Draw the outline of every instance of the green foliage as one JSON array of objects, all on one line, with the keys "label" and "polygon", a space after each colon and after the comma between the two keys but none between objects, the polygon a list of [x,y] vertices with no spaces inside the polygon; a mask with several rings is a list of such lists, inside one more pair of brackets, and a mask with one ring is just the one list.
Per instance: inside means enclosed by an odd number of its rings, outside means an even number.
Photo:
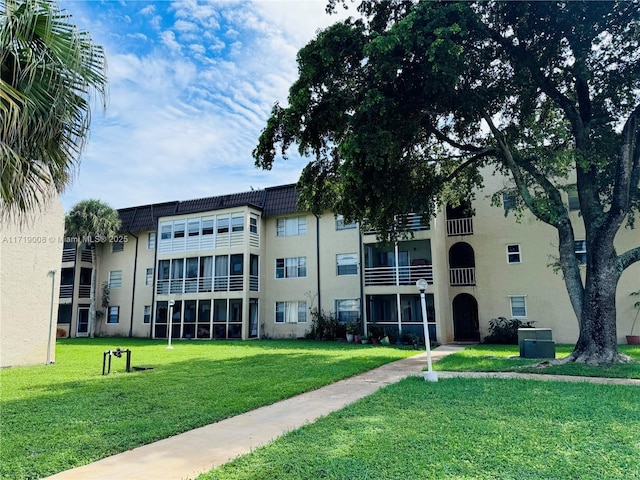
[{"label": "green foliage", "polygon": [[0,213],[4,215],[12,212],[18,215],[37,207],[53,193],[61,192],[71,179],[85,145],[90,123],[90,98],[95,92],[104,99],[107,87],[105,56],[102,47],[95,45],[87,32],[78,30],[70,21],[70,16],[59,9],[56,2],[44,0],[0,0],[0,102],[2,113],[0,117],[0,155],[2,159]]},{"label": "green foliage", "polygon": [[[640,315],[640,301],[636,301],[633,306],[636,310],[636,314],[634,318],[630,332],[630,335],[633,335],[633,332],[637,321]],[[632,292],[631,291],[630,296],[639,296],[640,294],[640,290],[636,291]]]},{"label": "green foliage", "polygon": [[490,320],[489,323],[489,335],[484,338],[484,343],[495,344],[518,344],[518,328],[533,328],[532,321],[524,322],[518,319],[508,319],[504,317],[498,317]]},{"label": "green foliage", "polygon": [[[385,347],[367,348],[341,342],[279,341],[173,341],[174,350],[166,350],[166,341],[122,338],[57,340],[55,365],[0,369],[0,410],[2,414],[2,428],[0,432],[0,478],[13,480],[40,478],[148,443],[242,413],[411,355],[416,352]],[[124,373],[125,359],[113,358],[111,375],[101,376],[103,352],[118,347],[130,349],[132,365],[151,366],[152,370]]]},{"label": "green foliage", "polygon": [[367,479],[371,480],[450,479],[613,480],[636,477],[638,473],[637,425],[640,420],[637,405],[637,387],[630,386],[492,379],[440,379],[436,384],[413,377],[384,388],[364,399],[288,434],[251,453],[200,476],[197,480],[266,479],[294,480],[303,479]]},{"label": "green foliage", "polygon": [[116,234],[120,228],[121,222],[117,211],[113,209],[106,203],[97,199],[89,199],[81,201],[74,205],[71,209],[65,216],[65,234],[69,237],[77,237],[81,242],[85,238],[88,243],[97,242],[104,242],[108,241],[109,237]]},{"label": "green foliage", "polygon": [[311,329],[305,335],[307,339],[314,340],[333,340],[344,337],[345,330],[345,326],[341,325],[336,317],[333,313],[327,313],[323,311],[318,311],[317,309],[313,309],[311,313],[312,321]]},{"label": "green foliage", "polygon": [[[343,214],[346,221],[358,221],[364,230],[378,230],[381,240],[389,241],[410,235],[401,215],[413,211],[428,221],[440,205],[469,202],[482,183],[481,174],[506,176],[505,190],[517,193],[515,212],[518,219],[525,210],[558,230],[558,262],[583,334],[576,346],[576,356],[584,360],[604,349],[608,358],[615,358],[615,292],[597,283],[608,272],[620,273],[640,259],[640,247],[635,245],[626,252],[617,253],[612,241],[625,222],[632,225],[640,203],[640,0],[625,2],[361,2],[358,10],[364,17],[342,21],[320,32],[298,55],[299,77],[290,89],[287,108],[276,104],[253,154],[258,166],[268,169],[294,143],[300,154],[312,157],[299,179],[300,207],[316,212],[331,211]],[[563,199],[568,186],[575,183],[589,256],[601,261],[588,260],[582,272],[574,246],[576,227]],[[330,1],[329,10],[335,9],[342,2]]]}]

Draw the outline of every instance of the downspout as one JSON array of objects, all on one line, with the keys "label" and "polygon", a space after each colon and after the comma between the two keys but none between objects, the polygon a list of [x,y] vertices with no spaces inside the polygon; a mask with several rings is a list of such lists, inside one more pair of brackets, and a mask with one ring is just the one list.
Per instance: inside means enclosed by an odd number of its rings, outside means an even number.
[{"label": "downspout", "polygon": [[139,237],[130,232],[127,232],[136,239],[135,253],[134,258],[133,283],[132,291],[131,308],[131,313],[129,333],[129,338],[131,338],[133,333],[134,311],[135,300],[136,280],[138,252]]},{"label": "downspout", "polygon": [[50,315],[49,333],[48,337],[47,348],[47,356],[45,364],[49,364],[53,363],[51,360],[51,341],[53,329],[54,302],[55,296],[55,277],[57,270],[53,269],[48,272],[52,279],[51,292]]},{"label": "downspout", "polygon": [[360,295],[360,304],[361,320],[363,324],[363,335],[367,335],[367,321],[368,319],[366,315],[365,305],[364,290],[364,269],[363,246],[363,242],[362,233],[358,224],[359,251],[360,277],[360,283],[359,287]]},{"label": "downspout", "polygon": [[156,232],[154,252],[153,280],[152,285],[152,299],[151,306],[152,310],[151,315],[151,321],[150,325],[149,338],[154,338],[154,327],[156,319],[156,310],[155,299],[156,293],[157,265],[157,261],[158,243],[160,239],[159,234],[159,218],[156,221]]},{"label": "downspout", "polygon": [[318,314],[321,315],[321,299],[320,262],[320,224],[319,222],[321,217],[314,213],[314,215],[316,218],[316,251],[317,273],[317,287],[318,309]]}]

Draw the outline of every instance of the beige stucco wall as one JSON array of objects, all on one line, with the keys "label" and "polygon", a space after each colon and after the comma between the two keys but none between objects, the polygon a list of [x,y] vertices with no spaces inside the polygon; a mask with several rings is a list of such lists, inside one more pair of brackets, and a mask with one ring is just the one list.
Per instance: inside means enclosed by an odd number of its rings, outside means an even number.
[{"label": "beige stucco wall", "polygon": [[[64,214],[60,200],[56,196],[47,201],[41,212],[29,214],[22,223],[2,220],[0,232],[0,367],[45,363],[55,361],[55,339],[61,259],[64,229]],[[51,312],[53,312],[53,325],[51,325]]]}]

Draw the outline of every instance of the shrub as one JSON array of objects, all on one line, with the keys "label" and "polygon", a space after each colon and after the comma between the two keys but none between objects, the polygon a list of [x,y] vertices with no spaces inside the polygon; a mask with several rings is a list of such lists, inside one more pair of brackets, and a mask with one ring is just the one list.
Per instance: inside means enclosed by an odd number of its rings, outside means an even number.
[{"label": "shrub", "polygon": [[490,334],[484,338],[484,343],[495,344],[518,344],[518,337],[517,333],[519,328],[533,328],[532,321],[524,322],[518,319],[508,319],[504,317],[499,317],[490,320],[489,325],[489,330]]},{"label": "shrub", "polygon": [[339,321],[333,313],[328,313],[314,309],[311,313],[312,321],[311,330],[305,334],[307,339],[318,340],[333,340],[340,337],[344,337],[344,326],[339,324]]}]

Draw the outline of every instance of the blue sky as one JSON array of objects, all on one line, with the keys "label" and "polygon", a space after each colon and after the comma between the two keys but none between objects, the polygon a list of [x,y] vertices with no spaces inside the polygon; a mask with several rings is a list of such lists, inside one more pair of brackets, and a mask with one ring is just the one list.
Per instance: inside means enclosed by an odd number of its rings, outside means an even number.
[{"label": "blue sky", "polygon": [[[97,104],[93,111],[90,137],[77,176],[61,197],[66,212],[79,200],[98,198],[117,208],[167,201],[190,199],[244,191],[295,182],[306,161],[296,156],[276,164],[272,171],[265,172],[254,167],[251,153],[275,101],[286,103],[288,88],[297,76],[296,54],[317,32],[347,15],[326,15],[324,0],[203,1],[192,0],[160,1],[97,1],[61,0],[60,4],[80,28],[90,32],[94,40],[106,49],[110,89],[107,109],[103,113]],[[348,13],[355,14],[353,6]]]}]

